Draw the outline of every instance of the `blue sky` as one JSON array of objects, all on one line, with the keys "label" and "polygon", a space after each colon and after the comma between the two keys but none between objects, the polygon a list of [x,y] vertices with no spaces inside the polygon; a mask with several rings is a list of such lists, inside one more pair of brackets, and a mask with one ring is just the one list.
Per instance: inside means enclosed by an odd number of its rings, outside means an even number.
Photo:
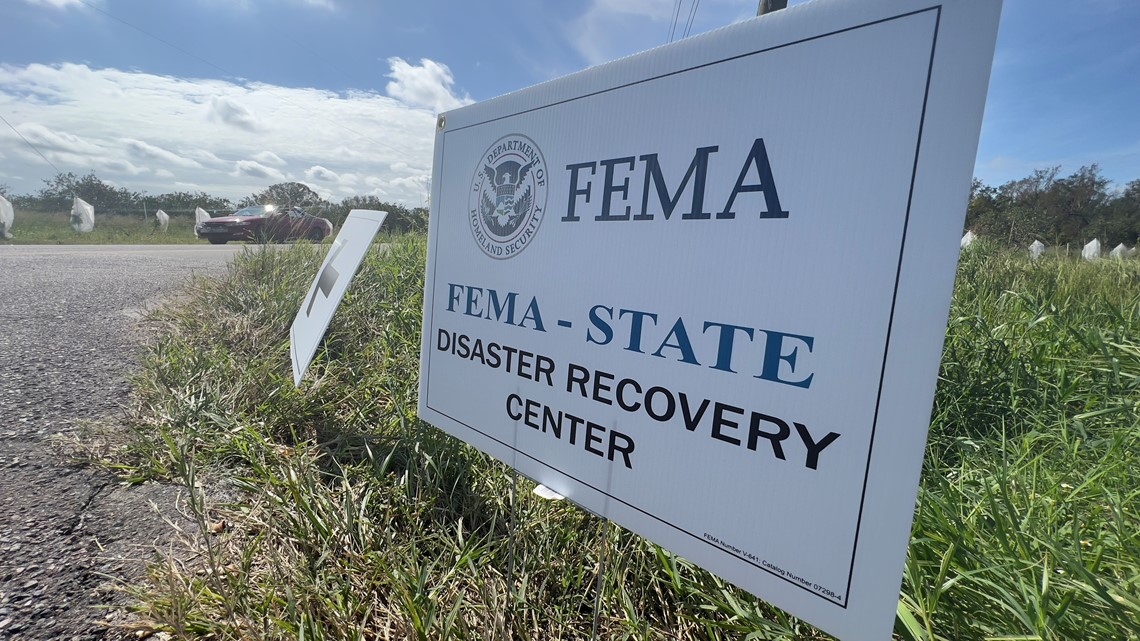
[{"label": "blue sky", "polygon": [[[94,172],[109,181],[154,193],[195,188],[238,198],[279,180],[300,180],[331,198],[366,192],[415,205],[426,200],[435,112],[495,96],[667,42],[677,0],[490,0],[486,2],[347,0],[0,0],[0,112],[63,171]],[[1095,161],[1118,186],[1140,176],[1140,2],[1135,0],[1006,0],[975,174],[993,184],[1025,176],[1035,168],[1061,165],[1063,175]],[[55,171],[0,123],[0,181],[19,193],[33,191]],[[756,0],[702,0],[695,9],[692,35],[753,16]],[[693,0],[680,0],[680,38]]]}]

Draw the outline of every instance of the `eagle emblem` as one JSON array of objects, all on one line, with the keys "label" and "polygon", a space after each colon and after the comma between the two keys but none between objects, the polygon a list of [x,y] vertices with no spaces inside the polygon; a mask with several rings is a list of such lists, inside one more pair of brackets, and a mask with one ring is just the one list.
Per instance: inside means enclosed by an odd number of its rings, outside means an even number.
[{"label": "eagle emblem", "polygon": [[475,164],[468,199],[468,220],[475,241],[487,256],[496,259],[507,259],[519,254],[535,237],[544,218],[549,178],[541,151],[532,139],[520,134],[510,134],[495,141],[479,158]]},{"label": "eagle emblem", "polygon": [[528,184],[524,189],[524,180],[538,160],[532,160],[525,165],[513,160],[505,160],[493,168],[485,163],[482,170],[486,179],[482,190],[480,204],[480,214],[491,235],[502,237],[507,237],[514,233],[530,212],[533,201],[532,189]]}]

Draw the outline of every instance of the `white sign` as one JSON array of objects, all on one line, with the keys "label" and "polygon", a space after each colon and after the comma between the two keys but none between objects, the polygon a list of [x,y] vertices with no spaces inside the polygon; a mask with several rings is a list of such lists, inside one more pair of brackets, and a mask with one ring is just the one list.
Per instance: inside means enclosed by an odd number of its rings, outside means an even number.
[{"label": "white sign", "polygon": [[1093,261],[1101,257],[1101,242],[1095,238],[1082,248],[1082,257],[1087,261]]},{"label": "white sign", "polygon": [[436,135],[419,416],[520,470],[553,491],[650,539],[844,639],[888,639],[893,625],[997,29],[1000,2],[974,0],[935,4],[914,0],[818,1],[797,6],[444,115]]},{"label": "white sign", "polygon": [[290,336],[290,350],[295,386],[299,385],[334,314],[357,271],[358,267],[387,216],[387,211],[352,210],[347,217],[328,252],[323,263],[305,297],[291,327]]},{"label": "white sign", "polygon": [[70,223],[74,231],[81,233],[88,233],[93,231],[95,223],[94,217],[95,211],[94,206],[75,196],[73,200],[73,205],[70,216]]},{"label": "white sign", "polygon": [[11,229],[14,224],[14,209],[11,203],[4,197],[0,194],[0,239],[8,239],[12,238]]},{"label": "white sign", "polygon": [[156,220],[158,221],[160,229],[164,232],[167,231],[168,226],[169,222],[169,216],[161,209],[155,212]]},{"label": "white sign", "polygon": [[200,207],[196,207],[195,212],[195,223],[200,224],[206,221],[211,219],[210,214]]}]

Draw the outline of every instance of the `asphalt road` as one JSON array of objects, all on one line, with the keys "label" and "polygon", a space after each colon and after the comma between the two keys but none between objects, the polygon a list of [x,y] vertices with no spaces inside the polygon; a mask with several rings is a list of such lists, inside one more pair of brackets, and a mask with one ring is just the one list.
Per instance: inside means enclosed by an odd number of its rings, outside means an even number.
[{"label": "asphalt road", "polygon": [[127,399],[126,377],[135,365],[140,335],[136,325],[142,311],[178,291],[192,274],[222,274],[228,259],[245,248],[241,245],[101,246],[24,246],[0,246],[0,639],[117,639],[122,635],[106,625],[121,615],[98,607],[123,601],[123,595],[114,587],[132,582],[171,530],[151,504],[168,510],[179,497],[176,488],[155,483],[127,489],[103,471],[70,462],[58,443],[79,434],[77,421],[114,421]]}]

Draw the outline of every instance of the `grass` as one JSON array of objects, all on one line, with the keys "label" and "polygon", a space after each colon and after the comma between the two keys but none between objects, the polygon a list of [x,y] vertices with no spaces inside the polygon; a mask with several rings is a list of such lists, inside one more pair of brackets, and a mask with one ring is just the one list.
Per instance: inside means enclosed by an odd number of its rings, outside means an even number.
[{"label": "grass", "polygon": [[982,247],[963,254],[948,331],[932,429],[900,608],[912,638],[1136,639],[1140,633],[1140,480],[1135,472],[1140,458],[1140,262],[1043,260],[1033,263]]},{"label": "grass", "polygon": [[0,240],[0,244],[186,244],[206,243],[194,237],[194,219],[187,217],[172,217],[165,233],[158,228],[152,215],[144,220],[141,214],[128,216],[118,215],[96,215],[94,231],[87,233],[75,232],[70,225],[70,216],[68,212],[51,213],[16,211],[11,240]]},{"label": "grass", "polygon": [[[151,564],[149,581],[133,587],[140,627],[186,638],[255,639],[588,639],[596,599],[601,613],[599,636],[606,639],[823,639],[827,636],[635,535],[569,505],[539,500],[504,466],[419,421],[415,415],[425,241],[405,236],[368,256],[302,389],[293,389],[289,368],[287,328],[323,254],[320,246],[243,253],[234,260],[230,279],[198,280],[188,298],[151,316],[155,332],[135,381],[132,442],[102,458],[126,480],[169,479],[185,483],[202,533]],[[1087,263],[1056,259],[1029,260],[980,245],[964,252],[952,309],[924,473],[896,622],[896,639],[1140,639],[1140,423],[1140,262]],[[610,568],[598,582],[603,555]]]}]

